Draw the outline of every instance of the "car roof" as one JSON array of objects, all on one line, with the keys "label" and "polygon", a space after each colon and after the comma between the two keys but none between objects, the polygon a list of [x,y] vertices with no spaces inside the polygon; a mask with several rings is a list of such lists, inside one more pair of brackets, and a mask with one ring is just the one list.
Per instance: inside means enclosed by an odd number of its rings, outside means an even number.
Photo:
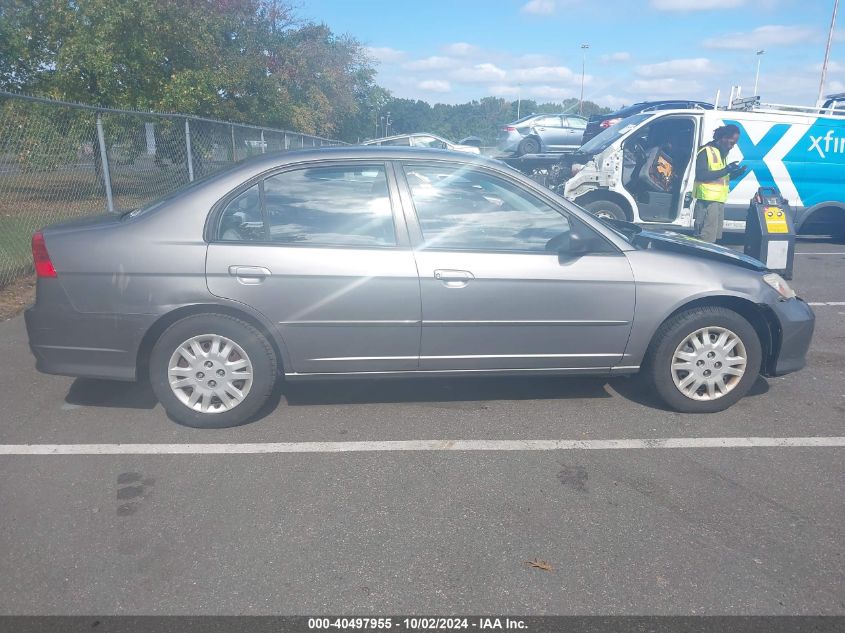
[{"label": "car roof", "polygon": [[601,117],[611,117],[619,113],[642,109],[646,107],[670,104],[695,104],[705,106],[712,108],[714,104],[702,101],[687,99],[670,99],[668,100],[661,100],[638,102],[603,115],[598,115]]},{"label": "car roof", "polygon": [[454,144],[456,144],[436,134],[424,132],[424,133],[419,132],[417,133],[409,133],[394,135],[388,137],[384,137],[363,141],[362,144],[365,145],[397,139],[424,136],[429,136]]},{"label": "car roof", "polygon": [[508,123],[508,125],[517,125],[538,117],[551,116],[563,116],[579,118],[587,120],[587,117],[576,113],[566,112],[553,112],[551,113],[536,113],[524,116],[512,122]]},{"label": "car roof", "polygon": [[247,159],[219,173],[220,178],[233,176],[239,178],[248,178],[278,167],[321,160],[362,160],[371,159],[375,161],[412,159],[447,160],[484,165],[500,169],[512,170],[506,163],[476,154],[450,150],[396,146],[362,145],[348,145],[336,147],[328,147],[269,153]]}]

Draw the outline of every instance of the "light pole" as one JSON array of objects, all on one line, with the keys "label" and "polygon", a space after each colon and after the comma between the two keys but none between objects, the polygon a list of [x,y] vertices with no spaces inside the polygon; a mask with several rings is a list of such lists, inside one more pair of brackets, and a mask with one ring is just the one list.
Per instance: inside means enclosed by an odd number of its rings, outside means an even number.
[{"label": "light pole", "polygon": [[758,85],[760,70],[761,59],[763,54],[767,51],[761,49],[756,52],[757,60],[757,66],[755,78],[754,88],[754,92],[753,94],[755,97],[758,96]]},{"label": "light pole", "polygon": [[826,48],[824,60],[822,67],[817,103],[816,106],[821,106],[824,93],[824,88],[830,53],[831,46],[834,33],[835,23],[839,0],[835,0]]},{"label": "light pole", "polygon": [[518,98],[517,117],[517,121],[520,117],[521,101],[521,91],[522,83],[518,84]]},{"label": "light pole", "polygon": [[581,44],[582,54],[582,67],[581,86],[581,90],[579,102],[579,114],[583,114],[584,87],[585,75],[586,51],[591,46],[587,43]]}]

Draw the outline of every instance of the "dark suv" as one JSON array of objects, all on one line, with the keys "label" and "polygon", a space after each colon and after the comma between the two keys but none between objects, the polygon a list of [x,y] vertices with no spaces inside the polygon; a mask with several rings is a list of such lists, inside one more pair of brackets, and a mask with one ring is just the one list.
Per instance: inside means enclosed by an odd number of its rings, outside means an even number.
[{"label": "dark suv", "polygon": [[585,143],[603,131],[627,117],[644,112],[675,109],[713,109],[713,104],[699,101],[683,100],[665,100],[636,103],[611,113],[594,115],[590,117],[583,135],[582,143]]}]

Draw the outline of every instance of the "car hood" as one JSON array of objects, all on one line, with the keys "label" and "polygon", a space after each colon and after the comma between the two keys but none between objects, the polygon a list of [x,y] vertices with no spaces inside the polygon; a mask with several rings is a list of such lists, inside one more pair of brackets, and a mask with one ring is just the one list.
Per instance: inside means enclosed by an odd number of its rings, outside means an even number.
[{"label": "car hood", "polygon": [[633,244],[640,248],[646,249],[650,248],[671,251],[693,256],[734,264],[744,268],[761,272],[768,270],[762,262],[739,251],[703,241],[696,238],[669,231],[657,230],[639,230],[633,235]]}]

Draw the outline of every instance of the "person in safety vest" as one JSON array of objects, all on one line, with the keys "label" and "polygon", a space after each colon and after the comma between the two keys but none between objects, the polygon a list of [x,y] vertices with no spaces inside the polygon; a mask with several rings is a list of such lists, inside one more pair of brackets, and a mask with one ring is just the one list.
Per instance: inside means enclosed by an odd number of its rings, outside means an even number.
[{"label": "person in safety vest", "polygon": [[724,206],[729,194],[729,182],[731,177],[738,176],[748,169],[737,162],[727,163],[727,155],[737,142],[739,137],[739,128],[735,125],[727,125],[715,129],[713,141],[699,148],[697,155],[694,194],[696,200],[694,215],[696,236],[707,242],[714,242],[722,237],[724,218]]}]

